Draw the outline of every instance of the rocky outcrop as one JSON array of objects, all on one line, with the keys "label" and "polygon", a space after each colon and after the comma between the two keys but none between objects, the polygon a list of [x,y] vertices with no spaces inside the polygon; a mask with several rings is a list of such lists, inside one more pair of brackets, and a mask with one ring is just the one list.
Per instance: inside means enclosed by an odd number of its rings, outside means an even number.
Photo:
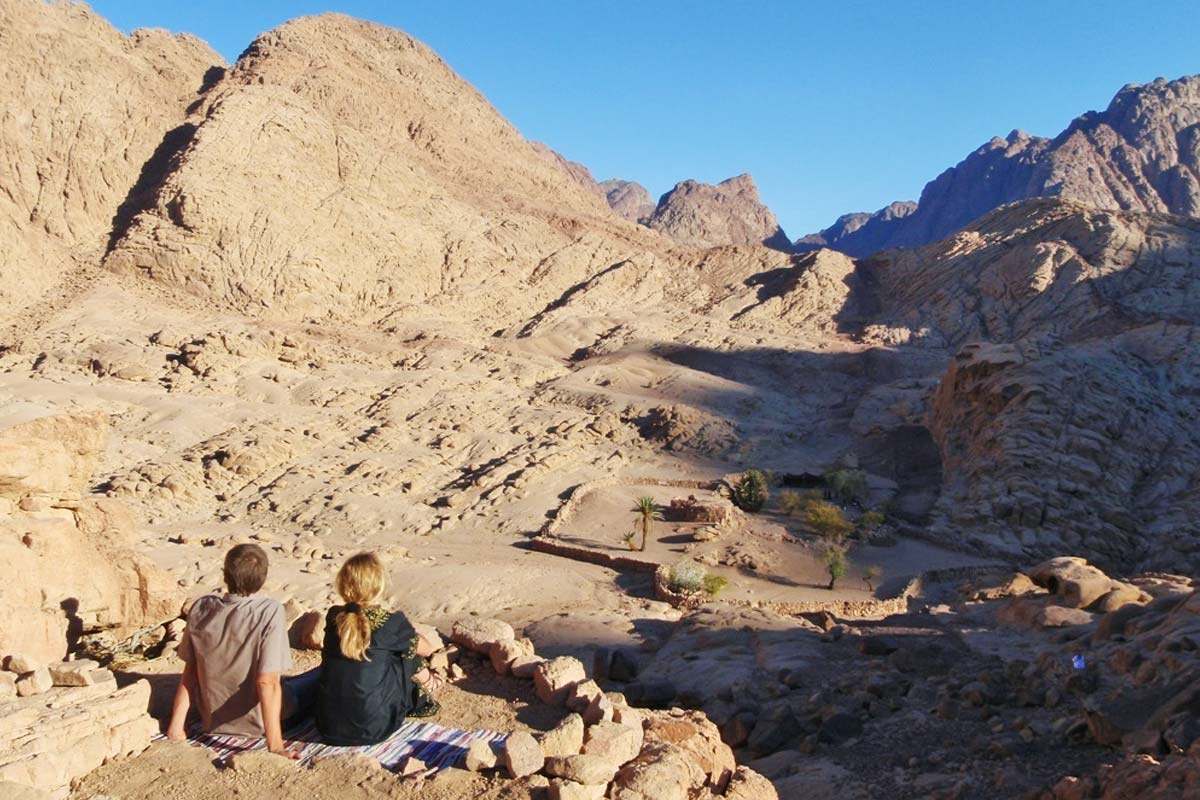
[{"label": "rocky outcrop", "polygon": [[1200,444],[1188,420],[1197,412],[1192,387],[1200,366],[1193,353],[1199,315],[1185,299],[1199,290],[1191,256],[1200,246],[1200,226],[1179,217],[1095,210],[1075,203],[1042,199],[1005,206],[943,242],[913,251],[894,251],[859,263],[850,297],[867,313],[857,321],[840,314],[842,326],[879,345],[903,342],[910,350],[955,353],[928,405],[924,421],[940,451],[944,481],[932,516],[931,535],[951,543],[1035,560],[1069,552],[1087,556],[1103,568],[1172,570],[1200,564],[1195,483]]},{"label": "rocky outcrop", "polygon": [[645,222],[650,228],[661,231],[679,243],[693,247],[711,247],[723,245],[758,244],[786,252],[791,251],[791,245],[774,215],[761,201],[753,178],[746,173],[712,185],[689,180],[683,181],[661,197],[654,211]]},{"label": "rocky outcrop", "polygon": [[827,246],[855,256],[864,256],[884,248],[917,246],[937,241],[1004,203],[1035,197],[1061,197],[1098,208],[1158,212],[1200,217],[1200,75],[1170,81],[1159,79],[1145,85],[1130,84],[1118,92],[1105,111],[1084,113],[1052,140],[1017,131],[1004,138],[994,138],[925,186],[916,209],[900,215],[885,209],[873,215],[846,215],[830,228],[800,240],[797,244]]},{"label": "rocky outcrop", "polygon": [[112,227],[141,181],[163,166],[161,162],[181,134],[188,104],[194,101],[209,71],[223,64],[219,56],[195,37],[141,29],[126,37],[82,4],[44,2],[40,0],[3,0],[0,4],[0,114],[0,260],[0,318],[32,302],[72,266],[74,257],[101,253]]},{"label": "rocky outcrop", "polygon": [[637,183],[615,178],[602,181],[599,186],[612,210],[628,221],[638,223],[648,219],[656,207],[653,199],[645,187]]},{"label": "rocky outcrop", "polygon": [[133,519],[123,505],[115,500],[83,494],[105,444],[107,423],[102,416],[57,416],[12,423],[0,432],[0,460],[5,474],[0,479],[0,556],[9,578],[0,583],[0,657],[19,652],[41,662],[61,660],[85,630],[111,629],[117,634],[178,615],[181,599],[173,579],[133,550]]},{"label": "rocky outcrop", "polygon": [[158,722],[147,714],[151,684],[142,680],[118,690],[110,672],[106,681],[77,689],[54,689],[47,695],[0,702],[0,789],[9,798],[8,786],[15,785],[46,793],[45,797],[66,798],[73,782],[110,760],[142,753],[158,732]]}]

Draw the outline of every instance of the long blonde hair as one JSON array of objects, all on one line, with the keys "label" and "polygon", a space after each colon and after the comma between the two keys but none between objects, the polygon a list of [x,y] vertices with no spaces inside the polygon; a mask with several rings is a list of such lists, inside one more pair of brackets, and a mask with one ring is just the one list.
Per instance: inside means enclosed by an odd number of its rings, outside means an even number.
[{"label": "long blonde hair", "polygon": [[335,580],[335,588],[347,604],[354,607],[341,612],[335,617],[341,652],[347,658],[359,661],[367,660],[366,653],[372,633],[371,625],[366,613],[366,606],[377,600],[383,593],[386,578],[382,562],[375,553],[363,552],[350,557],[340,569]]}]

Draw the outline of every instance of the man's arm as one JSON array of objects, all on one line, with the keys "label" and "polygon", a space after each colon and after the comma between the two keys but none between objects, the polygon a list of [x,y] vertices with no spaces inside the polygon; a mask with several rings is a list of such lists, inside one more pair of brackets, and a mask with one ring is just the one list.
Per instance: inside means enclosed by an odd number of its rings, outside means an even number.
[{"label": "man's arm", "polygon": [[283,696],[280,673],[276,672],[264,673],[257,675],[256,682],[268,751],[294,760],[300,757],[299,751],[285,749],[282,733],[281,717]]},{"label": "man's arm", "polygon": [[196,687],[196,673],[191,659],[185,661],[185,666],[175,695],[170,723],[167,732],[167,736],[170,741],[178,742],[186,740],[186,721],[191,704],[191,693]]}]

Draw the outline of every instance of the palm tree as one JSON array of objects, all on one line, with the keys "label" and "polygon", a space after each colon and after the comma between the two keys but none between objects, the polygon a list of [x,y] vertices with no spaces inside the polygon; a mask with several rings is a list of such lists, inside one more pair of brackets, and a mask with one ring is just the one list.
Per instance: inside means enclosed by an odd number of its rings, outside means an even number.
[{"label": "palm tree", "polygon": [[641,545],[638,549],[644,552],[649,534],[653,521],[662,518],[653,496],[641,496],[636,499],[633,511],[639,515],[641,530]]}]

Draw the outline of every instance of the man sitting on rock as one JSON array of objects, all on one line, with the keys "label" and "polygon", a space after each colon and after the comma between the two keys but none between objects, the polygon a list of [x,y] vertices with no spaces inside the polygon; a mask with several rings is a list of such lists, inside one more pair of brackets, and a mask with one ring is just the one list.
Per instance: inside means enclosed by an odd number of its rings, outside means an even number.
[{"label": "man sitting on rock", "polygon": [[186,739],[185,723],[193,703],[198,708],[204,732],[265,738],[270,752],[296,759],[300,754],[285,748],[282,732],[283,720],[293,720],[309,712],[314,702],[319,669],[282,681],[282,673],[292,667],[285,614],[280,602],[258,593],[266,581],[269,557],[260,546],[242,543],[230,549],[224,561],[224,580],[229,592],[223,596],[207,595],[197,599],[188,612],[186,629],[177,651],[186,664],[175,698],[167,737],[174,742]]}]

